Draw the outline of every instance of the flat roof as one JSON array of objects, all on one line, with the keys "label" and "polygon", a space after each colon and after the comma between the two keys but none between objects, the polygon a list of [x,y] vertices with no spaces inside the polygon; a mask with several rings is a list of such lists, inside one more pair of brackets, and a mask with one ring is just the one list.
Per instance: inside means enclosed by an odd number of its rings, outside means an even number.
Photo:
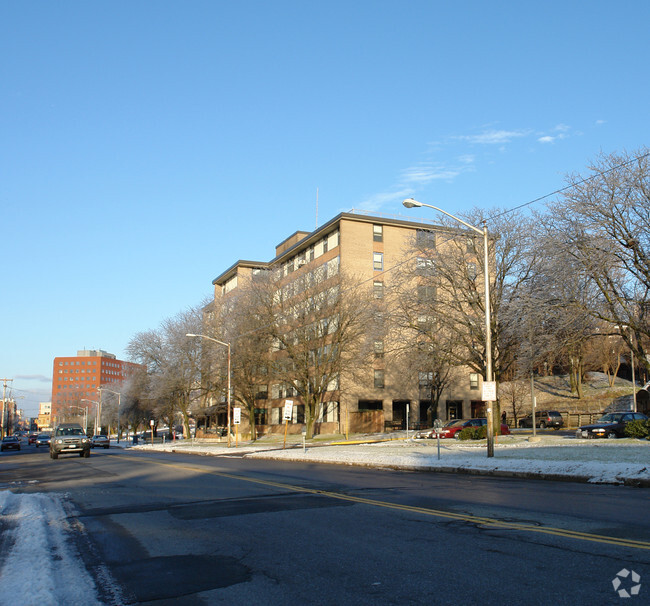
[{"label": "flat roof", "polygon": [[383,216],[379,214],[372,214],[368,211],[360,211],[354,209],[350,211],[340,213],[312,232],[304,232],[298,230],[282,241],[282,244],[299,233],[307,234],[304,238],[269,261],[265,262],[242,260],[237,261],[213,280],[211,284],[215,285],[223,283],[234,276],[238,267],[244,267],[265,269],[275,264],[283,258],[289,257],[301,248],[306,247],[319,239],[343,219],[367,223],[418,228],[426,227],[430,229],[450,229],[431,222],[417,221],[390,216]]}]

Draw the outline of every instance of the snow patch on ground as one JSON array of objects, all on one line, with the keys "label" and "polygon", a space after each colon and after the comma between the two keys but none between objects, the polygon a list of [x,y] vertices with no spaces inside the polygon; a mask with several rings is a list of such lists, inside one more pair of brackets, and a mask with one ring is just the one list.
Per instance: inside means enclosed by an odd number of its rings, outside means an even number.
[{"label": "snow patch on ground", "polygon": [[59,494],[16,494],[5,490],[0,492],[0,509],[4,548],[0,573],[0,604],[55,606],[79,604],[90,605],[99,605],[96,588],[93,580],[81,563],[77,551],[69,538],[71,530]]}]

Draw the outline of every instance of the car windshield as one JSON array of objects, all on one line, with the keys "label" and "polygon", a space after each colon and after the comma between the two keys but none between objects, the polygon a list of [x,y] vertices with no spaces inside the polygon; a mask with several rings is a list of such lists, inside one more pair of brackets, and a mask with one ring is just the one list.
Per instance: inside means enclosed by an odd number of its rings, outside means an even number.
[{"label": "car windshield", "polygon": [[620,421],[623,415],[623,413],[610,413],[605,415],[598,420],[598,423],[611,423]]},{"label": "car windshield", "polygon": [[62,435],[73,436],[84,435],[84,433],[82,429],[78,428],[61,428],[57,429],[57,435],[61,436]]},{"label": "car windshield", "polygon": [[453,420],[444,425],[444,427],[452,427],[460,425],[462,425],[465,421],[461,419],[462,420]]}]

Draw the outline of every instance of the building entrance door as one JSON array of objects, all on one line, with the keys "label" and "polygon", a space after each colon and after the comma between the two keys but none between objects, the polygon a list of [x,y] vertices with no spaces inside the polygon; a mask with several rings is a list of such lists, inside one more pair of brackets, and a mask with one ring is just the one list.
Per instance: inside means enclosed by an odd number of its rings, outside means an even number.
[{"label": "building entrance door", "polygon": [[400,429],[406,429],[406,414],[407,404],[409,404],[409,401],[393,401],[393,423],[397,425],[398,423]]},{"label": "building entrance door", "polygon": [[462,418],[462,401],[449,401],[449,399],[446,403],[447,411],[447,420],[453,420]]}]

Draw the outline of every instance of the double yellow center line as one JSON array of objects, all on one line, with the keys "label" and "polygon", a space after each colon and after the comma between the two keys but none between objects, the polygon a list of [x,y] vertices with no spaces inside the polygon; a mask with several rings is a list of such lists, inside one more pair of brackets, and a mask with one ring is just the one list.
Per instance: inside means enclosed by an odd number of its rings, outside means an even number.
[{"label": "double yellow center line", "polygon": [[510,522],[492,518],[463,514],[428,508],[388,502],[324,490],[316,489],[274,481],[248,477],[201,467],[196,467],[174,463],[148,460],[158,464],[191,471],[205,473],[224,478],[267,486],[293,492],[325,496],[334,499],[434,517],[455,520],[480,525],[485,527],[543,534],[636,549],[650,550],[650,542],[630,539],[612,537],[546,526],[538,526],[524,523]]}]

